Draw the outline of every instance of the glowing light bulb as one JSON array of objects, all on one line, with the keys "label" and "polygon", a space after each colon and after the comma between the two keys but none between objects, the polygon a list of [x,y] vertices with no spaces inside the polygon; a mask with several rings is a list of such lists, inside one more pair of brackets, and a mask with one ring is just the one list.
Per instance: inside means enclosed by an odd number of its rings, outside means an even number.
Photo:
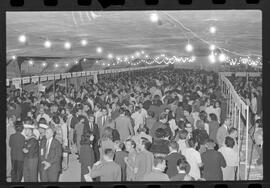
[{"label": "glowing light bulb", "polygon": [[56,69],[58,66],[58,64],[55,64]]},{"label": "glowing light bulb", "polygon": [[12,57],[13,60],[16,60],[17,58],[14,54]]},{"label": "glowing light bulb", "polygon": [[216,27],[212,26],[211,26],[209,30],[211,34],[212,32],[212,34],[216,33]]},{"label": "glowing light bulb", "polygon": [[215,58],[214,54],[210,54],[208,57],[211,63],[215,63],[216,62],[216,58]]},{"label": "glowing light bulb", "polygon": [[75,64],[78,64],[78,61],[76,59]]},{"label": "glowing light bulb", "polygon": [[144,54],[144,51],[141,51],[141,54]]},{"label": "glowing light bulb", "polygon": [[159,18],[157,13],[152,13],[150,16],[150,20],[153,22],[158,22]]},{"label": "glowing light bulb", "polygon": [[25,43],[26,41],[26,36],[24,35],[20,35],[18,39],[20,41],[18,42]]},{"label": "glowing light bulb", "polygon": [[193,46],[191,44],[187,44],[186,47],[186,51],[189,52],[193,51]]},{"label": "glowing light bulb", "polygon": [[97,47],[96,52],[100,54],[101,52],[102,54],[103,49],[101,47]]},{"label": "glowing light bulb", "polygon": [[48,40],[47,39],[44,43],[44,47],[46,48],[50,48],[51,46],[51,42]]},{"label": "glowing light bulb", "polygon": [[31,59],[29,62],[29,65],[33,65],[33,61]]},{"label": "glowing light bulb", "polygon": [[64,47],[64,48],[68,50],[69,49],[71,48],[71,43],[69,42],[65,42]]},{"label": "glowing light bulb", "polygon": [[88,42],[86,41],[88,40],[83,39],[82,41],[81,39],[81,44],[82,46],[86,46]]},{"label": "glowing light bulb", "polygon": [[42,66],[45,67],[46,65],[45,61],[43,64],[42,62]]},{"label": "glowing light bulb", "polygon": [[219,60],[220,62],[224,62],[226,59],[226,55],[224,54],[220,54],[219,56]]},{"label": "glowing light bulb", "polygon": [[212,44],[213,45],[210,45],[209,49],[212,51],[216,49],[216,46]]},{"label": "glowing light bulb", "polygon": [[70,64],[66,64],[66,67],[70,66],[68,65]]},{"label": "glowing light bulb", "polygon": [[108,54],[108,58],[111,59],[113,58],[113,54],[109,53],[111,54]]}]

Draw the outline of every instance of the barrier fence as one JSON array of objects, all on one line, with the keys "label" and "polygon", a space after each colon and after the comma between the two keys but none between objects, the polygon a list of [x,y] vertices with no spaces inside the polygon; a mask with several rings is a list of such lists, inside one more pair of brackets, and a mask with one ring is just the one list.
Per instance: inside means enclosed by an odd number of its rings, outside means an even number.
[{"label": "barrier fence", "polygon": [[[237,128],[238,132],[238,149],[239,153],[238,176],[238,180],[240,177],[240,163],[241,155],[240,157],[242,143],[241,142],[241,131],[241,115],[244,120],[245,124],[245,139],[246,137],[245,144],[245,164],[244,179],[248,181],[248,165],[249,167],[248,160],[248,153],[249,123],[249,107],[236,92],[233,86],[226,76],[229,76],[233,73],[224,72],[226,73],[219,73],[219,84],[221,88],[223,94],[226,96],[227,100],[227,113],[230,117],[235,128]],[[253,73],[249,75],[252,76],[259,76],[259,73]],[[236,73],[236,76],[241,76],[241,75],[245,76],[245,74],[241,73]]]}]

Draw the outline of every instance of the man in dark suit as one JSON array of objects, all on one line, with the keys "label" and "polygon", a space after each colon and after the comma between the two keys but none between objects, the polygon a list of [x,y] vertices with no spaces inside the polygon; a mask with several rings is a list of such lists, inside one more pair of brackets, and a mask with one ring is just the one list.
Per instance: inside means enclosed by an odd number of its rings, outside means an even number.
[{"label": "man in dark suit", "polygon": [[89,116],[88,114],[88,119],[89,123],[85,124],[83,133],[86,134],[86,133],[90,133],[94,138],[92,142],[91,140],[91,144],[94,152],[95,160],[94,160],[95,162],[99,160],[100,159],[100,155],[99,151],[98,142],[100,138],[100,135],[98,125],[94,123],[94,115],[90,114]]},{"label": "man in dark suit", "polygon": [[11,182],[21,182],[23,174],[23,169],[24,155],[23,150],[25,142],[25,138],[22,134],[23,129],[23,125],[21,121],[16,121],[15,124],[14,123],[16,133],[12,134],[10,137],[9,143],[11,159],[11,163],[12,167],[11,172]]},{"label": "man in dark suit", "polygon": [[108,113],[107,109],[104,107],[102,107],[101,110],[102,112],[102,116],[98,117],[97,119],[97,123],[99,131],[100,137],[102,136],[103,131],[105,127],[107,127],[108,122],[109,124],[108,119],[109,121]]},{"label": "man in dark suit", "polygon": [[[169,145],[169,148],[170,152],[165,158],[165,159],[167,162],[167,167],[166,174],[171,178],[178,174],[177,165],[178,160],[185,160],[185,156],[181,155],[183,154],[178,153],[179,149],[179,146],[177,142],[175,141],[171,141]],[[190,165],[186,172],[187,173],[189,173],[190,169]]]},{"label": "man in dark suit", "polygon": [[46,139],[42,140],[41,146],[40,149],[40,153],[42,168],[41,170],[43,171],[41,175],[41,178],[42,182],[57,182],[58,180],[61,167],[62,147],[59,141],[53,137],[54,133],[54,132],[51,128],[47,128],[49,129],[46,129]]}]

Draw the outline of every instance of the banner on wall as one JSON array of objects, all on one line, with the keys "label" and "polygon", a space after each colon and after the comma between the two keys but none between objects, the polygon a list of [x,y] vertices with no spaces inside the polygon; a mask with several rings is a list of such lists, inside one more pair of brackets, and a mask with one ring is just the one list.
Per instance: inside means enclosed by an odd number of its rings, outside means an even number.
[{"label": "banner on wall", "polygon": [[37,83],[39,80],[39,76],[32,76],[31,79],[32,83]]},{"label": "banner on wall", "polygon": [[61,78],[64,79],[66,78],[66,74],[61,74]]},{"label": "banner on wall", "polygon": [[71,73],[66,73],[66,78],[71,78]]},{"label": "banner on wall", "polygon": [[30,83],[30,77],[23,77],[22,79],[22,83],[25,84]]},{"label": "banner on wall", "polygon": [[13,78],[12,81],[12,85],[14,85],[15,89],[21,89],[21,78]]},{"label": "banner on wall", "polygon": [[72,77],[77,77],[77,73],[75,72],[73,72],[72,75]]},{"label": "banner on wall", "polygon": [[9,85],[10,80],[8,79],[6,79],[6,86],[10,86]]},{"label": "banner on wall", "polygon": [[60,78],[60,74],[56,74],[55,76],[55,80],[61,79]]},{"label": "banner on wall", "polygon": [[77,74],[77,77],[80,77],[82,75],[81,72],[77,72],[76,76]]},{"label": "banner on wall", "polygon": [[40,81],[47,81],[47,75],[44,75],[40,77]]},{"label": "banner on wall", "polygon": [[51,81],[49,80],[54,80],[54,77],[56,76],[52,75],[48,75],[48,80]]}]

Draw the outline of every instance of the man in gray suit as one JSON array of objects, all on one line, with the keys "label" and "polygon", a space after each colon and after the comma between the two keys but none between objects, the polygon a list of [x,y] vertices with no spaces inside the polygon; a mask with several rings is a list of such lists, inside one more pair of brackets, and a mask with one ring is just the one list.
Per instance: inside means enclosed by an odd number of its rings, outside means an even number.
[{"label": "man in gray suit", "polygon": [[120,108],[119,113],[120,111],[120,115],[115,119],[115,123],[116,129],[119,133],[121,142],[122,141],[125,141],[129,136],[133,136],[134,134],[134,130],[131,123],[131,120],[126,116],[125,115],[124,111],[126,111],[122,108]]},{"label": "man in gray suit", "polygon": [[225,137],[229,135],[228,131],[231,127],[231,121],[230,117],[227,117],[224,122],[224,124],[220,127],[219,128],[217,132],[216,139],[218,143],[220,149],[224,144],[225,142]]},{"label": "man in gray suit", "polygon": [[62,148],[62,147],[59,141],[53,137],[54,133],[54,132],[51,128],[47,128],[49,129],[46,129],[46,139],[42,140],[40,150],[40,156],[41,160],[42,168],[41,178],[42,182],[58,182],[59,175],[61,166]]}]

